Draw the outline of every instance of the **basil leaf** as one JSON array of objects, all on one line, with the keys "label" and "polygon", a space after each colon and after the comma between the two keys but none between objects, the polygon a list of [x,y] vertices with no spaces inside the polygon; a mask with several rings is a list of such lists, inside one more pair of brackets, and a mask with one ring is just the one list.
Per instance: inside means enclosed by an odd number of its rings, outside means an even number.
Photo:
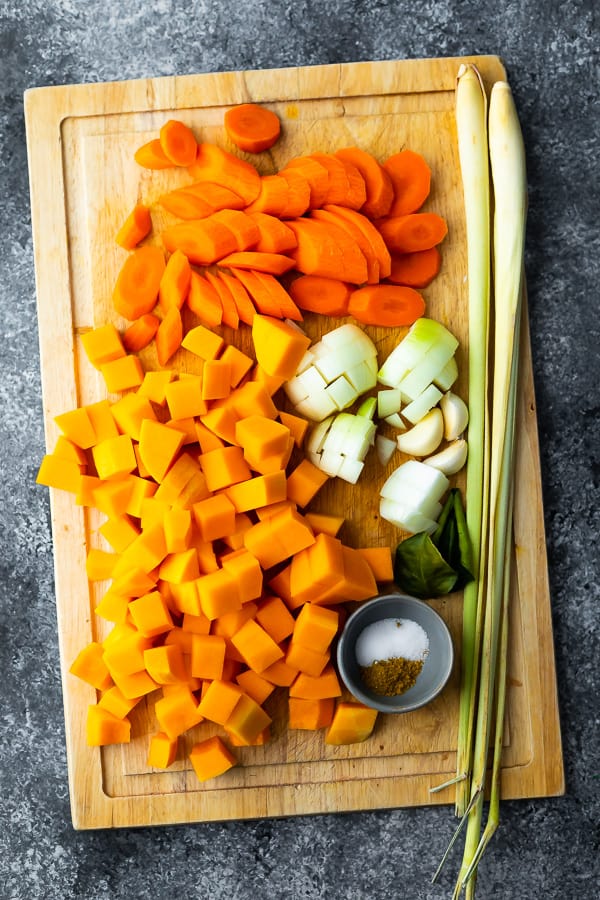
[{"label": "basil leaf", "polygon": [[409,594],[421,598],[429,598],[442,596],[453,591],[457,578],[457,573],[444,559],[428,533],[422,531],[401,542],[396,549],[394,570],[395,582]]},{"label": "basil leaf", "polygon": [[457,580],[454,589],[459,590],[474,578],[473,569],[472,549],[467,529],[466,521],[461,499],[460,492],[456,487],[450,491],[438,522],[438,527],[432,537],[433,541],[446,561],[457,573]]}]

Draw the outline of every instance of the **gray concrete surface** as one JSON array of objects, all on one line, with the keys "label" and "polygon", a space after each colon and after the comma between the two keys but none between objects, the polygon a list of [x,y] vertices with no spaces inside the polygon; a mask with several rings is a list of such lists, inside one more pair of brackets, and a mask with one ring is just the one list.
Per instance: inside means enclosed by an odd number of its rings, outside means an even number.
[{"label": "gray concrete surface", "polygon": [[90,0],[0,0],[0,445],[0,663],[3,685],[0,701],[0,898],[11,900],[108,900],[114,898],[279,898],[287,900],[373,900],[449,898],[458,859],[453,859],[436,887],[429,881],[455,824],[448,808],[399,810],[307,818],[91,833],[73,832],[70,822],[53,590],[52,551],[47,493],[33,484],[44,444],[22,97],[33,86],[231,69],[482,53],[498,54],[505,60],[520,112],[528,151],[530,194],[527,264],[549,562],[567,787],[564,798],[504,802],[501,827],[480,867],[478,898],[592,900],[599,876],[598,627],[599,321],[598,157],[599,153],[598,6],[593,0],[397,1],[379,0],[270,0],[221,0],[133,2]]}]

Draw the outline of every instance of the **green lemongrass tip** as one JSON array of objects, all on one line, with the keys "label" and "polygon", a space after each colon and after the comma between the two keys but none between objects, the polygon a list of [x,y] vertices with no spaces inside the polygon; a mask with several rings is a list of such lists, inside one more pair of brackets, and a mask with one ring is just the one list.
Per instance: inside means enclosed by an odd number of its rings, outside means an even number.
[{"label": "green lemongrass tip", "polygon": [[458,782],[456,793],[456,812],[460,817],[464,812],[469,794],[469,776],[471,765],[475,694],[481,633],[481,614],[484,581],[481,569],[481,554],[486,538],[488,469],[488,411],[487,407],[490,276],[490,217],[487,118],[487,101],[481,78],[475,66],[462,66],[458,75],[456,91],[456,119],[466,221],[469,327],[469,458],[465,496],[467,522],[473,553],[475,580],[465,587],[463,606],[462,662],[457,751],[457,774],[464,777]]},{"label": "green lemongrass tip", "polygon": [[[492,417],[492,449],[490,473],[490,542],[488,549],[488,578],[472,776],[473,786],[483,788],[486,776],[495,684],[497,680],[497,657],[502,654],[500,632],[506,547],[511,508],[509,487],[512,479],[512,456],[518,368],[518,345],[523,279],[523,264],[526,212],[526,177],[523,141],[512,94],[505,82],[494,86],[490,106],[490,154],[495,203],[494,226],[494,286],[495,338]],[[482,798],[473,807],[468,821],[463,860],[457,883],[459,888],[470,872],[469,888],[472,893],[477,864],[483,804]]]}]

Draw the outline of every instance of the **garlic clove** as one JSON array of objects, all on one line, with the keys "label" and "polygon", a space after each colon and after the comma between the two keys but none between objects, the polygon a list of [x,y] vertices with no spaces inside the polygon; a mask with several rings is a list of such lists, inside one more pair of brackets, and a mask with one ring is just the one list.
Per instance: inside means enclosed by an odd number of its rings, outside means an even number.
[{"label": "garlic clove", "polygon": [[464,432],[468,424],[469,418],[468,408],[464,401],[457,395],[451,391],[447,391],[442,397],[439,403],[439,406],[442,412],[444,423],[444,438],[448,441],[454,441]]},{"label": "garlic clove", "polygon": [[443,436],[444,422],[441,410],[436,407],[429,412],[414,426],[397,437],[397,446],[403,453],[417,457],[423,457],[428,456],[434,452],[441,442]]},{"label": "garlic clove", "polygon": [[458,438],[438,453],[423,460],[424,463],[437,469],[447,476],[455,474],[462,469],[466,462],[468,450],[467,440]]}]

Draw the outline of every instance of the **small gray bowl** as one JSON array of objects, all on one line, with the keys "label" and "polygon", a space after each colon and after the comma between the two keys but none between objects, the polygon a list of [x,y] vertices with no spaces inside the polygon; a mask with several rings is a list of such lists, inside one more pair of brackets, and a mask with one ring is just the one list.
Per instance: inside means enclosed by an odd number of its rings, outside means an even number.
[{"label": "small gray bowl", "polygon": [[[426,705],[440,693],[450,677],[454,656],[452,640],[448,628],[438,613],[421,600],[398,593],[389,593],[365,602],[348,619],[338,642],[337,651],[338,669],[344,683],[355,699],[370,707],[386,713],[402,713],[412,711]],[[418,623],[428,635],[429,649],[422,669],[414,685],[402,694],[390,697],[379,695],[366,688],[361,678],[360,669],[355,656],[355,645],[359,635],[365,627],[379,620],[388,618],[404,618]]]}]

